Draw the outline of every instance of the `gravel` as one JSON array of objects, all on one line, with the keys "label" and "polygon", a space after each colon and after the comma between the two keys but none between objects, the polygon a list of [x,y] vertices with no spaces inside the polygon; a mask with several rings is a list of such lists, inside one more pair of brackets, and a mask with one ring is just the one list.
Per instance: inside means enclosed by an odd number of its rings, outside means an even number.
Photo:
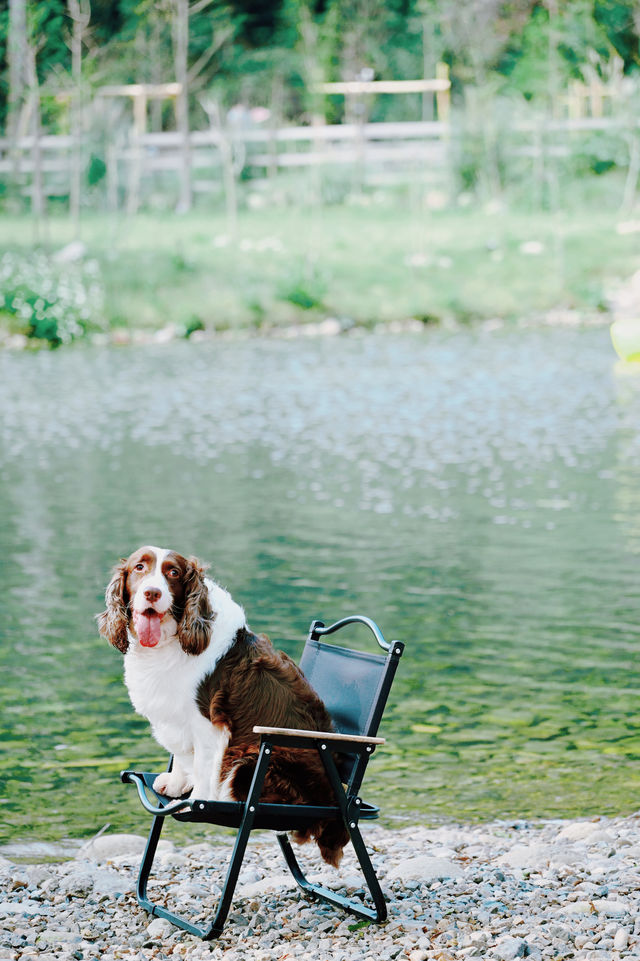
[{"label": "gravel", "polygon": [[[608,961],[640,957],[640,814],[624,818],[429,827],[421,825],[391,831],[365,825],[365,838],[389,905],[389,919],[382,925],[369,924],[305,896],[285,873],[279,848],[270,834],[256,834],[250,843],[227,925],[220,939],[206,943],[139,909],[135,897],[135,880],[144,840],[134,835],[104,835],[79,849],[74,859],[59,862],[27,863],[0,857],[0,961],[53,961],[109,961],[120,958],[168,959],[173,958],[269,961],[334,959],[338,961],[451,961],[480,958],[490,961],[514,961],[521,958],[587,961]],[[212,833],[211,843],[192,844],[180,849],[161,841],[149,896],[204,924],[214,909],[233,838]],[[300,852],[310,876],[356,897],[362,888],[357,865],[349,848],[339,872],[325,867],[311,845]]]}]

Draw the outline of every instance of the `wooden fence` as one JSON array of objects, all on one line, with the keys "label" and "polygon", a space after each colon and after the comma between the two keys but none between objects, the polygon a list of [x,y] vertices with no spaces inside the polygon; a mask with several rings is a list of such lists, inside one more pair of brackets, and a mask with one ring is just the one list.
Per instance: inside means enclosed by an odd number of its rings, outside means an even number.
[{"label": "wooden fence", "polygon": [[[179,132],[137,133],[135,127],[112,141],[103,149],[104,177],[103,201],[112,209],[123,207],[134,214],[158,179],[165,184],[179,176],[187,155],[193,191],[232,194],[241,174],[246,173],[259,182],[274,181],[283,171],[342,171],[357,185],[404,183],[425,184],[446,180],[451,166],[451,150],[458,134],[447,121],[420,121],[398,123],[319,124],[271,129],[256,127],[215,127],[190,133],[187,152]],[[45,135],[38,138],[26,137],[14,143],[0,138],[0,182],[13,183],[28,197],[38,188],[46,198],[69,195],[73,151],[81,150],[86,168],[91,150],[88,143],[75,144],[72,137]],[[569,154],[575,135],[606,131],[626,135],[638,152],[639,121],[630,126],[610,117],[586,117],[537,123],[515,123],[509,133],[519,143],[511,145],[512,154],[535,159]]]},{"label": "wooden fence", "polygon": [[[415,179],[446,169],[449,126],[445,122],[421,122],[319,125],[268,129],[210,129],[192,132],[189,137],[188,153],[193,189],[197,192],[214,192],[221,189],[226,168],[230,167],[235,180],[247,170],[254,178],[272,178],[282,171],[325,167],[351,169],[366,184],[386,175],[389,180]],[[110,208],[124,203],[129,212],[135,212],[141,202],[144,189],[158,174],[178,175],[184,162],[184,142],[179,132],[137,134],[132,128],[127,135],[109,144],[104,151],[106,194]],[[0,181],[15,182],[26,195],[31,195],[39,173],[45,197],[62,196],[69,192],[69,174],[74,147],[72,136],[25,137],[14,143],[0,138]],[[86,165],[90,146],[81,143]]]}]

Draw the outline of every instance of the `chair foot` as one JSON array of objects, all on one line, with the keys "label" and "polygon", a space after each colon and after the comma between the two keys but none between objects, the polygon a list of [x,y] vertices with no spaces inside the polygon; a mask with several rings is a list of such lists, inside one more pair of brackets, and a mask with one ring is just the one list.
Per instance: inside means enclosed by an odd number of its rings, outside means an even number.
[{"label": "chair foot", "polygon": [[174,925],[203,940],[207,941],[215,939],[221,935],[224,927],[224,923],[220,924],[213,923],[207,928],[195,925],[170,911],[152,903],[146,899],[142,899],[138,896],[138,904],[146,910],[150,915],[170,921]]},{"label": "chair foot", "polygon": [[359,831],[351,829],[352,842],[362,870],[366,884],[375,906],[371,908],[354,899],[350,899],[319,884],[309,881],[304,874],[294,853],[287,835],[278,833],[278,840],[288,866],[298,886],[310,896],[320,899],[349,912],[363,919],[379,923],[387,919],[387,906]]}]

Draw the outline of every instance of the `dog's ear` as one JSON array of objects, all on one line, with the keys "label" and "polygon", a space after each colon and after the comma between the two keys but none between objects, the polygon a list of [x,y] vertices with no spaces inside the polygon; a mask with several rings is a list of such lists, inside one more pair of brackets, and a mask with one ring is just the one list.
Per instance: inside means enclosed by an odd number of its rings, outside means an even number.
[{"label": "dog's ear", "polygon": [[203,652],[207,647],[210,640],[215,613],[211,608],[208,589],[205,582],[204,573],[205,569],[195,557],[188,558],[184,584],[185,593],[183,614],[177,628],[178,639],[185,653],[197,655]]},{"label": "dog's ear", "polygon": [[97,616],[99,631],[109,642],[124,654],[127,650],[129,645],[127,629],[128,625],[128,615],[127,610],[128,598],[126,588],[127,561],[123,558],[114,569],[111,580],[105,593],[106,610]]}]

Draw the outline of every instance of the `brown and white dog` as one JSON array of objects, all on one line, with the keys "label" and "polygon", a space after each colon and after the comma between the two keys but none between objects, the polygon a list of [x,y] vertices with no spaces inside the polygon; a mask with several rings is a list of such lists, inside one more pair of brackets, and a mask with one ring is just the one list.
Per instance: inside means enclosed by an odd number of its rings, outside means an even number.
[{"label": "brown and white dog", "polygon": [[[190,796],[205,800],[246,800],[258,753],[258,736],[253,733],[254,725],[330,731],[333,724],[324,706],[293,661],[285,654],[275,650],[266,635],[255,635],[247,626],[244,611],[223,588],[204,575],[205,568],[193,557],[188,559],[171,550],[146,545],[118,564],[106,591],[106,610],[98,616],[100,633],[124,654],[124,677],[134,709],[150,721],[155,739],[174,756],[172,772],[159,775],[153,784],[156,792],[172,797]],[[274,752],[261,800],[273,803],[331,803],[328,781],[317,752],[279,749]],[[301,841],[314,834],[324,861],[337,866],[349,836],[338,821],[325,821],[314,827]]]}]

